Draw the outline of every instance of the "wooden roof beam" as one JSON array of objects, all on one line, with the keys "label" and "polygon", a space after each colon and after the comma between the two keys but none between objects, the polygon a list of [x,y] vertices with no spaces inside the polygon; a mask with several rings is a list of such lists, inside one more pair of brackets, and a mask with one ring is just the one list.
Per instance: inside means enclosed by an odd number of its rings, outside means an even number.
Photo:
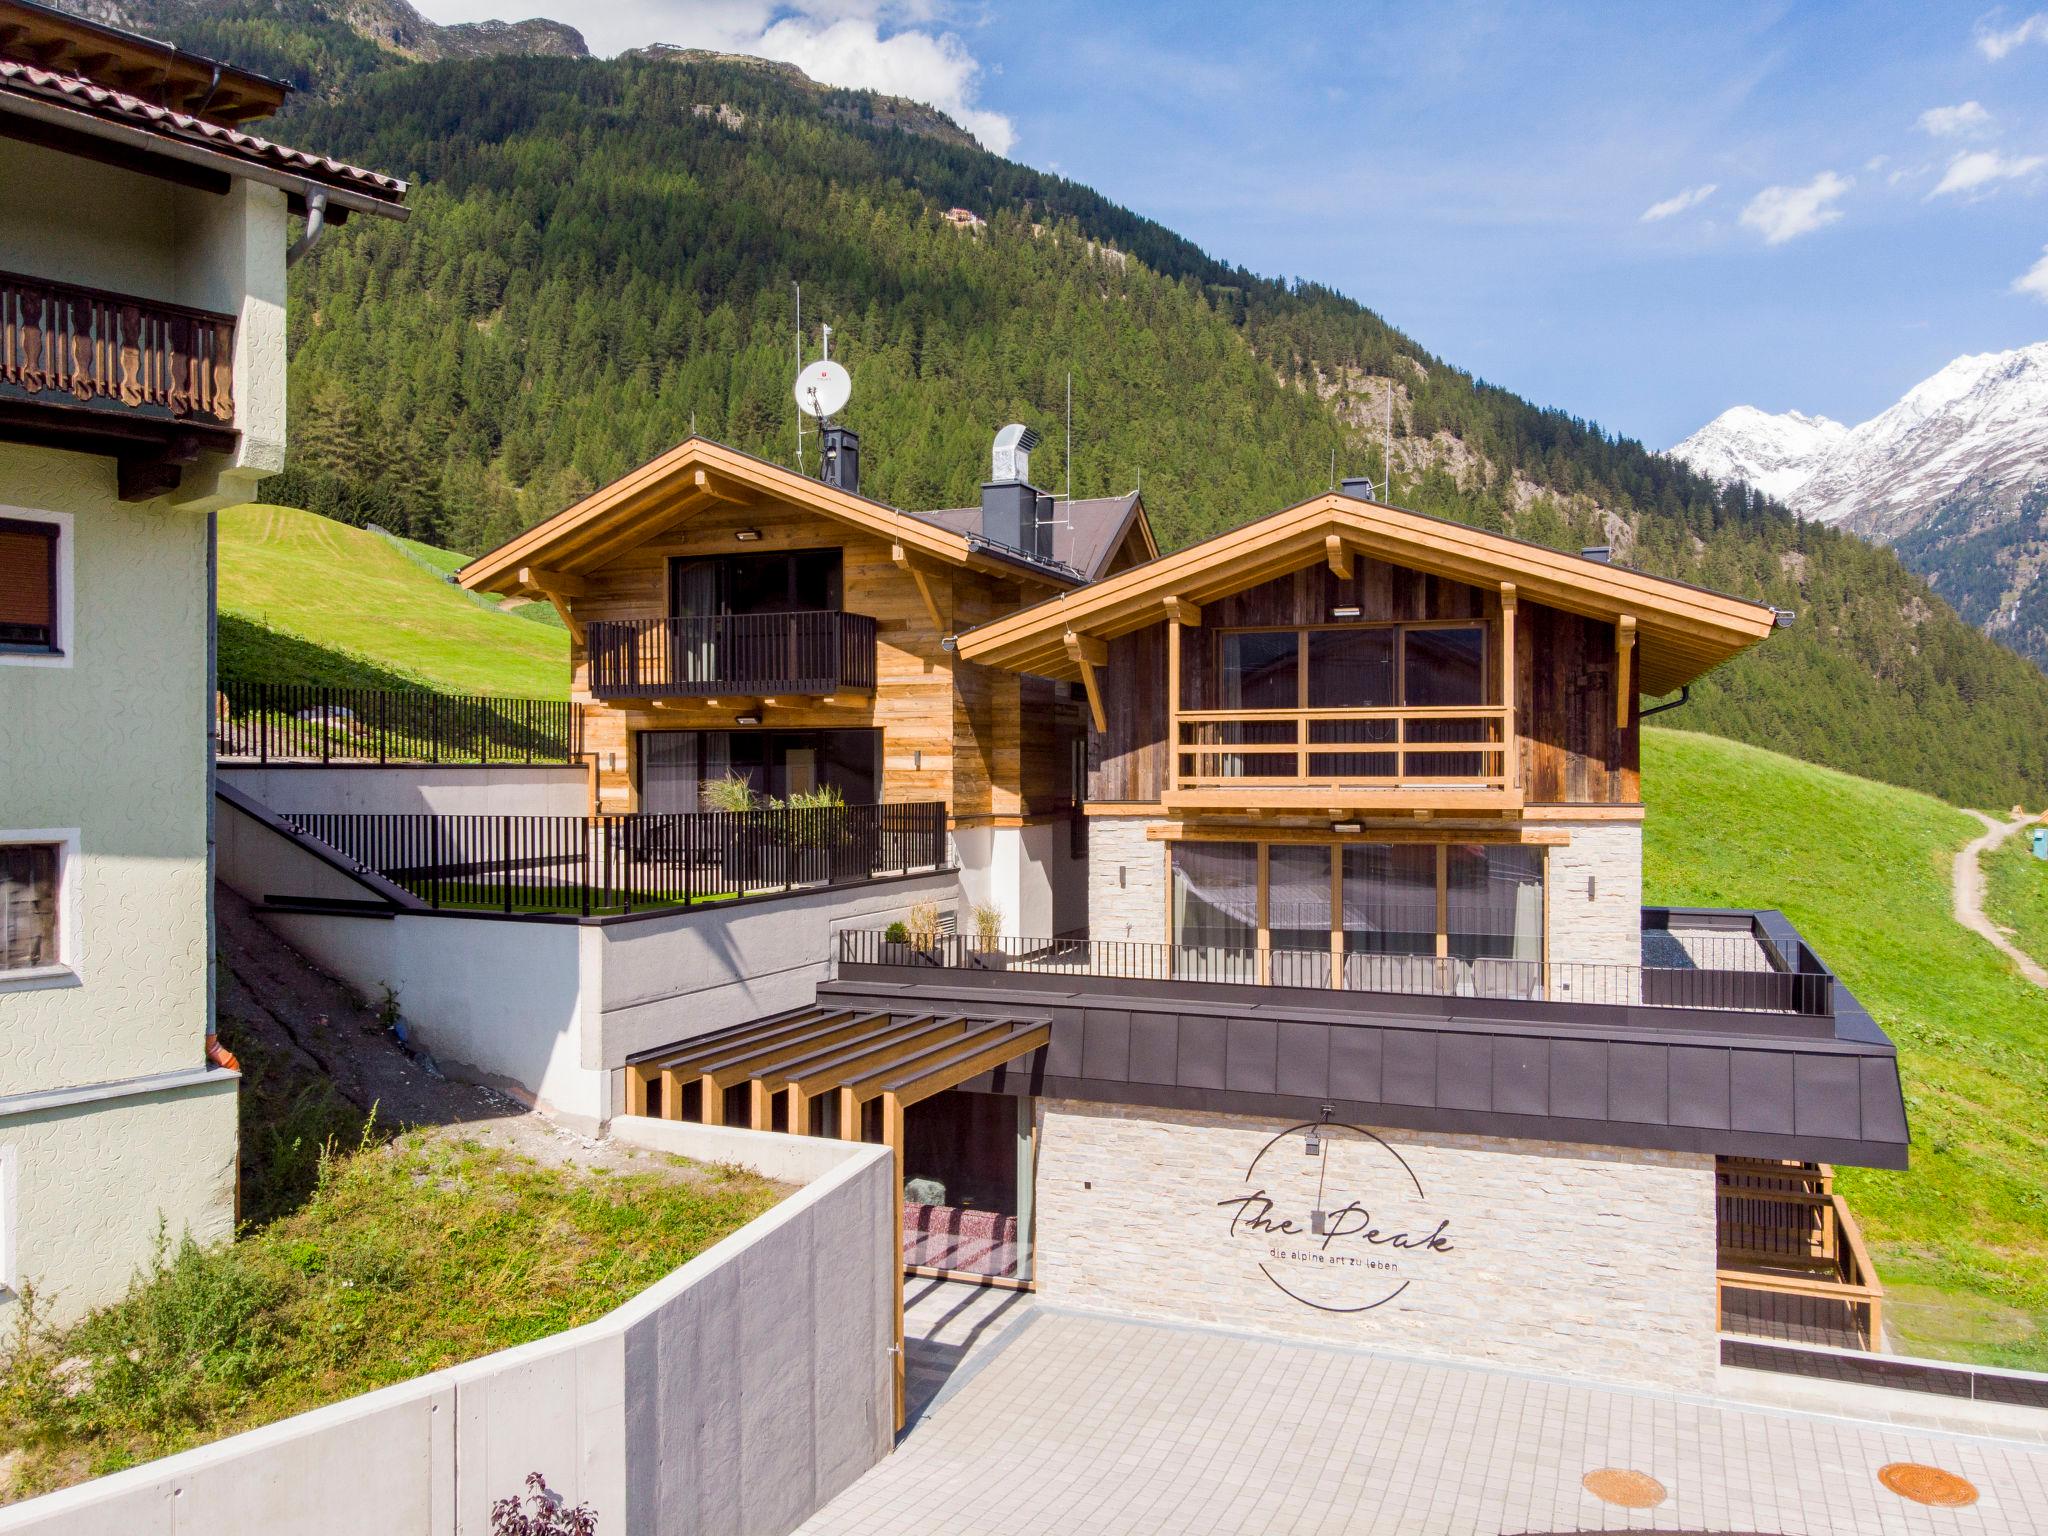
[{"label": "wooden roof beam", "polygon": [[1351,580],[1353,573],[1353,564],[1350,550],[1340,535],[1332,532],[1324,540],[1327,562],[1332,573],[1342,580]]},{"label": "wooden roof beam", "polygon": [[1161,600],[1168,619],[1185,627],[1200,627],[1202,620],[1202,608],[1176,595],[1169,595]]},{"label": "wooden roof beam", "polygon": [[936,631],[942,635],[951,633],[943,616],[926,573],[912,560],[903,542],[896,540],[891,544],[891,560],[896,567],[911,576],[917,588],[919,595]]},{"label": "wooden roof beam", "polygon": [[1098,637],[1078,635],[1070,629],[1064,633],[1064,648],[1071,661],[1079,668],[1095,729],[1099,732],[1107,732],[1106,715],[1096,670],[1107,664],[1107,642]]},{"label": "wooden roof beam", "polygon": [[1636,642],[1636,618],[1632,615],[1622,615],[1616,626],[1617,659],[1616,676],[1616,727],[1624,730],[1629,723],[1631,702],[1630,665]]}]

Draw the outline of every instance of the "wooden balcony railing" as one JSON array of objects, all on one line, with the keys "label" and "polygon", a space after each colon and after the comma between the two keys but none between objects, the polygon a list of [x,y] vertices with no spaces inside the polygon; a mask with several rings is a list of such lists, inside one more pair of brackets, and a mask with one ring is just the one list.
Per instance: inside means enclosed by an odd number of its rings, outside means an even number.
[{"label": "wooden balcony railing", "polygon": [[1264,710],[1176,710],[1172,790],[1356,788],[1360,789],[1459,788],[1506,792],[1513,786],[1511,711],[1499,705],[1423,708]]},{"label": "wooden balcony railing", "polygon": [[1717,1327],[1730,1331],[1872,1350],[1883,1350],[1883,1290],[1859,1229],[1843,1197],[1834,1191],[1833,1170],[1825,1164],[1769,1163],[1746,1159],[1722,1159],[1717,1172]]},{"label": "wooden balcony railing", "polygon": [[0,390],[28,396],[67,395],[79,406],[231,428],[235,418],[233,367],[235,319],[231,316],[0,271]]},{"label": "wooden balcony railing", "polygon": [[873,692],[876,676],[876,623],[871,617],[835,611],[805,611],[680,619],[592,621],[587,627],[590,693],[595,697],[825,696],[843,692]]}]

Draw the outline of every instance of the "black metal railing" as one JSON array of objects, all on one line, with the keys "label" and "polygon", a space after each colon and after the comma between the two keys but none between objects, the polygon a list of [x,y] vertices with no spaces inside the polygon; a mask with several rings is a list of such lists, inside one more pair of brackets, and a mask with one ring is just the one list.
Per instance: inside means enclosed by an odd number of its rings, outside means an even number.
[{"label": "black metal railing", "polygon": [[303,762],[456,764],[574,762],[582,753],[582,707],[567,700],[343,688],[294,684],[241,684],[224,687],[216,696],[215,747],[217,758],[258,763]]},{"label": "black metal railing", "polygon": [[[1685,969],[1483,957],[1473,958],[1281,949],[1257,950],[1144,942],[1002,938],[991,943],[971,936],[939,935],[922,947],[871,929],[841,931],[839,957],[842,963],[919,966],[1145,980],[1254,985],[1475,999],[1832,1015],[1832,978],[1829,974],[1768,969]],[[1755,943],[1729,940],[1753,953],[1763,953]]]},{"label": "black metal railing", "polygon": [[279,813],[290,829],[410,891],[433,908],[505,913],[607,915],[697,905],[804,888],[857,884],[878,878],[950,867],[945,806],[937,801],[720,813],[581,816]]},{"label": "black metal railing", "polygon": [[841,690],[873,692],[876,678],[876,621],[869,616],[835,611],[805,611],[657,620],[598,620],[588,624],[589,690],[595,698],[787,694],[824,696]]}]

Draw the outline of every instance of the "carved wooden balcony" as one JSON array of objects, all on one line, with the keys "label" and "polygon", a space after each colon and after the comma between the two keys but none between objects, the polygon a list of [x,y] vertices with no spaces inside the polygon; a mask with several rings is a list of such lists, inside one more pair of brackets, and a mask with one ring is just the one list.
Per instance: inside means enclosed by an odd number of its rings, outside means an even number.
[{"label": "carved wooden balcony", "polygon": [[233,364],[236,321],[228,315],[14,273],[0,271],[0,434],[17,441],[111,455],[119,459],[121,499],[143,501],[175,487],[183,468],[205,451],[232,452],[236,442]]}]

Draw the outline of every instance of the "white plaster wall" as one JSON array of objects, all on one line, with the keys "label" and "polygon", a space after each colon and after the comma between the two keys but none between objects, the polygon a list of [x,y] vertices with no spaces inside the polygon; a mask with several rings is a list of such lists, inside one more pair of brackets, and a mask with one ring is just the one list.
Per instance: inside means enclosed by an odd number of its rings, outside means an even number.
[{"label": "white plaster wall", "polygon": [[1153,820],[1145,817],[1092,817],[1089,828],[1088,885],[1088,930],[1090,939],[1160,943],[1166,940],[1168,911],[1166,844],[1146,838],[1146,830]]},{"label": "white plaster wall", "polygon": [[0,829],[78,828],[76,983],[0,992],[0,1096],[198,1067],[208,1026],[206,986],[209,916],[205,853],[208,698],[206,686],[205,519],[117,501],[112,460],[21,446],[0,445],[0,507],[71,514],[74,607],[68,665],[0,665]]},{"label": "white plaster wall", "polygon": [[209,455],[187,470],[181,488],[166,500],[186,509],[217,507],[249,499],[264,476],[283,469],[286,401],[285,252],[290,240],[285,195],[282,189],[237,178],[224,196],[172,185],[160,179],[16,141],[0,141],[0,187],[7,188],[5,226],[0,228],[0,268],[236,316],[237,320],[234,384],[240,442],[232,456]]},{"label": "white plaster wall", "polygon": [[585,815],[588,810],[588,772],[580,766],[508,765],[480,767],[388,766],[223,766],[218,778],[275,811],[307,813],[549,815]]},{"label": "white plaster wall", "polygon": [[[1642,829],[1639,822],[1590,822],[1565,825],[1571,842],[1547,849],[1547,865],[1550,960],[1632,968],[1641,967]],[[1588,897],[1588,878],[1594,894]]]},{"label": "white plaster wall", "polygon": [[1070,855],[1070,832],[1064,820],[1017,827],[974,827],[958,829],[953,836],[959,857],[963,931],[970,931],[972,908],[993,904],[1002,915],[1002,933],[1007,937],[1045,938],[1063,936],[1086,925],[1087,861]]},{"label": "white plaster wall", "polygon": [[[799,1191],[609,1315],[583,1327],[0,1511],[0,1531],[52,1536],[389,1536],[485,1536],[492,1500],[521,1492],[524,1476],[538,1469],[568,1503],[591,1503],[607,1536],[783,1536],[889,1453],[893,1438],[894,1176],[886,1148],[820,1141],[838,1157]],[[752,1131],[693,1137],[708,1128],[620,1121],[620,1133],[664,1152],[783,1169],[779,1138]]]},{"label": "white plaster wall", "polygon": [[[1322,1199],[1327,1210],[1356,1199],[1382,1231],[1434,1232],[1440,1220],[1451,1251],[1405,1251],[1352,1238],[1322,1247],[1309,1222],[1320,1170],[1293,1135],[1259,1157],[1287,1123],[1239,1116],[1048,1100],[1040,1101],[1035,1266],[1041,1296],[1049,1303],[1550,1372],[1698,1391],[1712,1386],[1716,1362],[1713,1158],[1703,1154],[1639,1152],[1555,1143],[1379,1130],[1422,1186],[1420,1194],[1385,1150],[1355,1139],[1333,1139]],[[1232,1199],[1266,1189],[1302,1235],[1232,1231]],[[1291,1296],[1273,1279],[1328,1305],[1367,1306],[1406,1282],[1392,1299],[1355,1312],[1322,1310]]]},{"label": "white plaster wall", "polygon": [[0,1294],[0,1330],[9,1326],[23,1280],[32,1283],[53,1321],[68,1321],[123,1294],[135,1273],[149,1263],[160,1222],[173,1245],[186,1233],[203,1244],[231,1237],[235,1221],[237,1073],[211,1072],[195,1084],[22,1113],[0,1113],[0,1158],[12,1158],[14,1189],[0,1220],[9,1224],[16,1283]]}]

